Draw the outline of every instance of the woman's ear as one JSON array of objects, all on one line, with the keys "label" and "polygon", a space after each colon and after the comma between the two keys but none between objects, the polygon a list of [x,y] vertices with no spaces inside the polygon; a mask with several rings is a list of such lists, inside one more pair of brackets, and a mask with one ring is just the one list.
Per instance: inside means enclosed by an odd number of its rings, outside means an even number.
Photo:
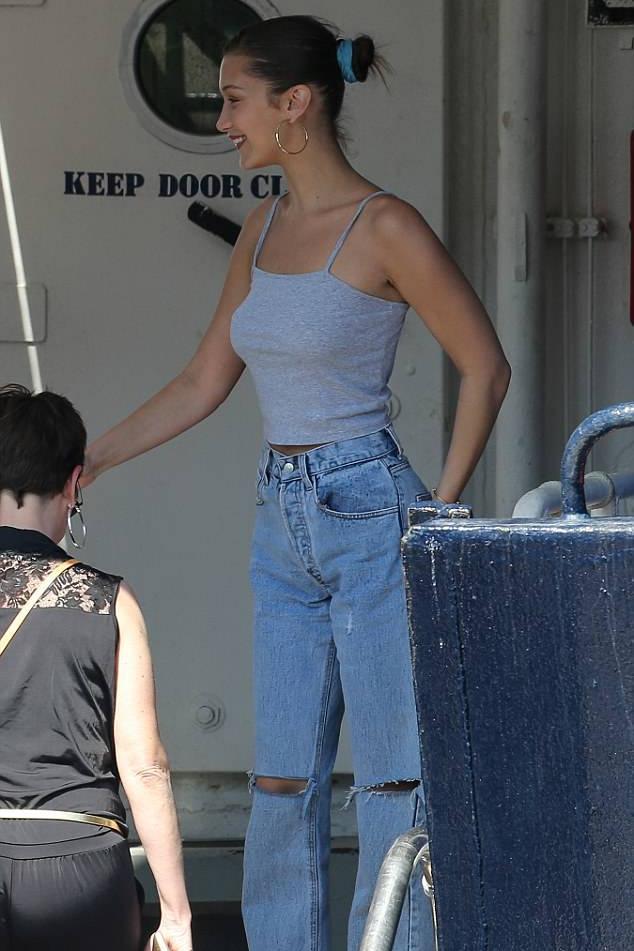
[{"label": "woman's ear", "polygon": [[287,117],[291,123],[299,119],[304,116],[310,105],[312,100],[312,91],[308,85],[298,85],[291,88],[287,94],[288,98],[286,107]]},{"label": "woman's ear", "polygon": [[73,470],[64,488],[63,495],[65,500],[71,505],[75,504],[77,493],[77,487],[83,467],[82,465],[77,465]]}]

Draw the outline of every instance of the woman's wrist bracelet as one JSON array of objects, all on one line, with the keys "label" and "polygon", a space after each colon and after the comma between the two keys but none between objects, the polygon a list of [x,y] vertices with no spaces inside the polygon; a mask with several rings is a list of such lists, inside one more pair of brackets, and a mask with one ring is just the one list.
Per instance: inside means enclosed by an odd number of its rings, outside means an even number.
[{"label": "woman's wrist bracelet", "polygon": [[439,495],[436,488],[432,488],[432,498],[446,505],[451,504],[460,504],[460,500],[456,500],[455,502],[450,502]]}]

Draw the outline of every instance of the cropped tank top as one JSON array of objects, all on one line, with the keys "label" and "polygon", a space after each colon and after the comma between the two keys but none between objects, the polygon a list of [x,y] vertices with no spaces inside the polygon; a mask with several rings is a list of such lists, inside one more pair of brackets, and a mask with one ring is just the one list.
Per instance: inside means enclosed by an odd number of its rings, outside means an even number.
[{"label": "cropped tank top", "polygon": [[388,192],[378,191],[366,197],[359,205],[321,270],[295,274],[280,274],[262,270],[256,263],[282,195],[273,203],[254,252],[250,293],[234,312],[231,329],[231,345],[251,371],[262,412],[265,439],[272,444],[302,444],[325,443],[372,433],[388,424],[389,381],[408,304],[386,300],[361,291],[332,274],[332,266],[346,238],[369,201]]},{"label": "cropped tank top", "polygon": [[[65,570],[39,601],[0,659],[0,808],[41,808],[104,815],[125,821],[125,810],[120,797],[113,742],[114,686],[117,629],[114,608],[121,578],[98,571],[82,563]],[[39,532],[2,526],[0,530],[0,631],[4,632],[27,599],[54,564],[69,557],[46,536]]]}]

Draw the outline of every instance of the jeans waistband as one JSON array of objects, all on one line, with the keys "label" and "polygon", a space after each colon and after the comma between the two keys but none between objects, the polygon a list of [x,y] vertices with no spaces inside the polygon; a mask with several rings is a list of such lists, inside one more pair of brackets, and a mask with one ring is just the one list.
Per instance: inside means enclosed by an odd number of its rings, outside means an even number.
[{"label": "jeans waistband", "polygon": [[267,485],[272,477],[282,482],[287,482],[302,479],[308,488],[312,486],[311,476],[392,454],[395,450],[400,457],[404,452],[392,426],[390,425],[372,433],[326,444],[305,452],[293,455],[284,455],[265,444],[260,459],[259,467],[260,481]]}]

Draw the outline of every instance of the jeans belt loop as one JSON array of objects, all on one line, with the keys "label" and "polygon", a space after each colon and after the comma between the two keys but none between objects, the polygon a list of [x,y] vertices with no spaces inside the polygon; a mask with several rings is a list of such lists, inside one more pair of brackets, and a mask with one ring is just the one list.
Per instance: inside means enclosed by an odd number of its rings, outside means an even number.
[{"label": "jeans belt loop", "polygon": [[264,502],[262,495],[262,486],[269,486],[270,476],[270,469],[272,454],[272,452],[269,448],[261,457],[261,473],[258,479],[256,491],[256,504],[261,506]]},{"label": "jeans belt loop", "polygon": [[258,479],[256,490],[256,505],[261,505],[265,502],[262,497],[262,489],[264,481],[264,473]]},{"label": "jeans belt loop", "polygon": [[269,447],[266,452],[266,458],[264,463],[263,472],[263,484],[268,487],[270,481],[271,473],[273,462],[273,450]]},{"label": "jeans belt loop", "polygon": [[399,458],[403,456],[403,449],[396,435],[393,425],[390,422],[384,429],[393,441],[397,450]]},{"label": "jeans belt loop", "polygon": [[313,483],[308,471],[307,462],[307,453],[301,453],[298,458],[298,466],[304,486],[308,490],[313,490]]}]

